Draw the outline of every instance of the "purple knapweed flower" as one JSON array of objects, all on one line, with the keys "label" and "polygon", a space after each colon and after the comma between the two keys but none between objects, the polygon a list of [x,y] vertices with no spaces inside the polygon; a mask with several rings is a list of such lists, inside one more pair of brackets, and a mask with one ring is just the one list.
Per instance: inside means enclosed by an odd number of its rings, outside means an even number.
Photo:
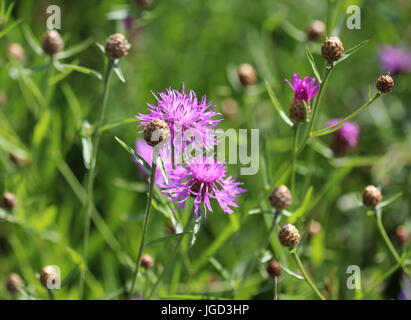
[{"label": "purple knapweed flower", "polygon": [[236,203],[239,195],[247,190],[239,187],[243,183],[237,182],[233,177],[226,175],[226,165],[210,158],[203,157],[184,166],[177,166],[175,170],[171,170],[169,174],[170,183],[163,188],[163,193],[167,194],[170,200],[178,203],[176,209],[180,207],[184,209],[185,204],[190,196],[194,198],[194,210],[197,219],[199,216],[199,206],[203,202],[205,218],[208,210],[213,211],[211,206],[210,199],[215,199],[218,203],[223,211],[230,214],[234,211],[229,207],[238,207]]},{"label": "purple knapweed flower", "polygon": [[384,73],[389,72],[393,75],[403,73],[411,72],[411,51],[405,49],[400,47],[386,45],[381,47],[379,51],[380,67]]},{"label": "purple knapweed flower", "polygon": [[[343,126],[339,129],[337,131],[333,132],[334,138],[331,142],[331,149],[337,154],[344,155],[347,151],[348,147],[355,148],[358,144],[360,133],[360,129],[358,125],[349,121],[346,121]],[[344,119],[341,118],[337,118],[329,120],[327,127],[332,127]]]},{"label": "purple knapweed flower", "polygon": [[318,94],[318,90],[320,85],[319,83],[315,84],[316,80],[315,78],[307,76],[302,79],[301,79],[299,74],[293,74],[292,79],[292,85],[288,79],[284,79],[290,86],[293,90],[295,94],[295,99],[300,100],[304,100],[308,102]]},{"label": "purple knapweed flower", "polygon": [[[360,129],[358,125],[355,123],[348,121],[346,121],[342,127],[333,133],[335,137],[336,137],[340,140],[345,143],[349,146],[353,148],[357,146],[359,138],[360,133]],[[327,127],[330,127],[337,124],[338,123],[344,119],[340,118],[334,118],[336,119],[332,119],[328,122]]]},{"label": "purple knapweed flower", "polygon": [[124,27],[127,30],[125,31],[130,31],[132,29],[134,22],[134,16],[131,14],[129,14],[129,16],[128,14],[124,20],[123,19]]},{"label": "purple knapweed flower", "polygon": [[223,119],[214,119],[212,118],[221,114],[214,111],[215,107],[211,103],[207,103],[205,94],[200,102],[197,98],[195,92],[191,90],[187,95],[183,85],[182,92],[170,88],[165,92],[159,93],[159,97],[153,93],[158,102],[156,106],[148,104],[150,114],[138,114],[136,117],[141,121],[141,125],[145,126],[154,119],[158,118],[166,122],[170,128],[171,138],[170,143],[184,147],[194,142],[196,147],[204,147],[209,150],[215,143],[214,131],[213,128]]}]

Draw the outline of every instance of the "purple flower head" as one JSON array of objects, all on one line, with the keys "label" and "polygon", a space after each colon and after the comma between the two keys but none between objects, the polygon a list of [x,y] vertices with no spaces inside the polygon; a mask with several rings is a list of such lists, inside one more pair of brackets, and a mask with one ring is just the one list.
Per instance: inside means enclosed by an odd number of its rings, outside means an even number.
[{"label": "purple flower head", "polygon": [[[360,133],[360,129],[358,125],[349,121],[346,121],[342,127],[336,131],[334,132],[334,136],[341,142],[351,147],[356,147],[358,143]],[[334,125],[343,120],[342,118],[334,118],[336,119],[332,119],[328,122],[327,127],[330,127]]]},{"label": "purple flower head", "polygon": [[237,197],[246,190],[239,187],[242,183],[235,181],[234,178],[226,174],[226,165],[218,162],[211,158],[203,157],[184,166],[179,166],[174,170],[169,173],[169,177],[170,183],[164,188],[163,193],[168,194],[169,200],[177,202],[177,208],[182,207],[183,209],[187,200],[190,196],[194,198],[194,207],[196,218],[199,218],[199,206],[203,202],[205,218],[207,213],[207,209],[212,212],[213,211],[211,206],[210,199],[214,198],[218,203],[224,212],[232,214],[233,210],[228,206],[237,207]]},{"label": "purple flower head", "polygon": [[318,90],[320,85],[319,83],[315,84],[316,80],[315,78],[307,76],[302,79],[301,79],[299,74],[293,74],[292,79],[292,85],[287,78],[285,80],[290,86],[293,90],[295,94],[295,99],[300,100],[304,100],[307,102],[313,98],[318,94]]},{"label": "purple flower head", "polygon": [[385,45],[380,48],[379,53],[380,63],[380,67],[383,72],[389,72],[394,75],[400,73],[404,73],[411,72],[411,52],[405,49],[400,47],[390,46]]},{"label": "purple flower head", "polygon": [[134,16],[130,14],[123,20],[123,21],[125,29],[128,31],[130,31],[132,29],[134,22]]},{"label": "purple flower head", "polygon": [[213,117],[221,114],[214,111],[215,107],[206,101],[206,96],[204,95],[200,102],[197,98],[195,92],[191,90],[187,95],[183,85],[182,92],[170,88],[165,92],[159,93],[159,97],[153,93],[158,102],[157,106],[148,104],[150,114],[138,114],[137,118],[141,121],[141,125],[144,126],[157,117],[168,123],[172,138],[170,142],[185,147],[194,141],[196,147],[205,147],[209,150],[215,143],[214,132],[213,128],[223,119],[213,119]]}]

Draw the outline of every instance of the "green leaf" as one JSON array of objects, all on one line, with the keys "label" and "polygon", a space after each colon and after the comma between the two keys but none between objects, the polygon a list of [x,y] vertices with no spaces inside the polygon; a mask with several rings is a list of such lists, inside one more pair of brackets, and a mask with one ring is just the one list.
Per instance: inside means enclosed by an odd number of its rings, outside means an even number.
[{"label": "green leaf", "polygon": [[161,156],[158,156],[157,159],[157,166],[159,167],[162,174],[164,180],[166,184],[169,184],[169,180],[167,174],[163,160]]},{"label": "green leaf", "polygon": [[202,219],[202,218],[201,211],[199,216],[195,221],[195,222],[193,230],[193,234],[192,239],[190,243],[190,248],[192,248],[196,241],[198,234],[200,230]]},{"label": "green leaf", "polygon": [[101,44],[98,42],[95,43],[96,45],[103,54],[105,55],[105,47]]},{"label": "green leaf", "polygon": [[304,277],[301,276],[293,272],[283,264],[281,263],[279,263],[281,267],[286,273],[295,278],[300,280],[304,280]]},{"label": "green leaf", "polygon": [[55,57],[57,59],[64,59],[72,56],[83,51],[91,45],[94,41],[92,38],[88,38],[80,43],[69,48],[63,51],[56,54]]},{"label": "green leaf", "polygon": [[93,76],[99,80],[102,81],[104,81],[104,79],[102,75],[98,72],[95,70],[80,66],[76,65],[66,64],[61,64],[57,62],[55,62],[55,66],[58,70],[63,71],[71,70],[79,72],[84,74]]},{"label": "green leaf", "polygon": [[150,175],[151,171],[151,167],[146,161],[146,160],[136,153],[134,149],[130,148],[127,144],[117,137],[115,137],[116,141],[129,153],[131,154],[136,161],[142,165],[148,175]]},{"label": "green leaf", "polygon": [[159,238],[148,242],[144,245],[144,248],[146,248],[153,245],[158,243],[167,241],[172,240],[175,238],[193,233],[192,231],[187,231],[189,232],[183,232],[170,235]]},{"label": "green leaf", "polygon": [[228,271],[224,268],[220,262],[213,257],[209,257],[208,260],[214,267],[217,270],[224,280],[229,281],[230,281],[230,277]]},{"label": "green leaf", "polygon": [[271,214],[271,215],[273,214],[272,210],[265,210],[258,208],[256,209],[251,210],[247,213],[250,215],[261,214]]},{"label": "green leaf", "polygon": [[32,142],[34,148],[38,147],[43,140],[46,136],[50,129],[51,114],[49,110],[45,110],[41,115],[40,119],[35,126],[33,135]]},{"label": "green leaf", "polygon": [[403,194],[404,193],[400,192],[398,193],[387,200],[382,202],[378,205],[376,206],[379,208],[383,208],[391,204],[401,197]]},{"label": "green leaf", "polygon": [[293,215],[288,219],[289,223],[293,224],[294,223],[300,218],[304,216],[304,214],[308,211],[310,204],[313,192],[313,186],[310,186],[305,195],[302,205],[296,210],[295,211]]},{"label": "green leaf", "polygon": [[20,19],[12,23],[7,25],[7,27],[0,31],[0,40],[3,37],[12,30],[19,24],[23,21]]},{"label": "green leaf", "polygon": [[311,52],[307,46],[306,49],[306,54],[311,66],[315,76],[320,84],[322,83],[322,80],[318,71],[317,67],[316,67],[314,59]]},{"label": "green leaf", "polygon": [[284,121],[286,124],[292,127],[294,125],[293,123],[285,113],[282,109],[282,107],[274,93],[274,92],[269,84],[267,80],[265,80],[265,85],[271,100],[273,104],[280,116]]},{"label": "green leaf", "polygon": [[37,40],[34,36],[29,26],[28,25],[24,25],[23,28],[23,32],[26,39],[26,40],[31,48],[38,54],[41,55],[43,55],[43,51]]},{"label": "green leaf", "polygon": [[101,127],[100,132],[100,133],[105,131],[113,129],[125,124],[134,123],[139,122],[139,120],[135,118],[128,118],[114,123],[105,125]]},{"label": "green leaf", "polygon": [[113,67],[115,73],[122,82],[125,83],[126,81],[122,72],[118,64],[114,62]]},{"label": "green leaf", "polygon": [[344,53],[343,57],[334,63],[334,65],[336,65],[340,63],[346,59],[351,55],[367,44],[369,41],[370,40],[365,40]]}]

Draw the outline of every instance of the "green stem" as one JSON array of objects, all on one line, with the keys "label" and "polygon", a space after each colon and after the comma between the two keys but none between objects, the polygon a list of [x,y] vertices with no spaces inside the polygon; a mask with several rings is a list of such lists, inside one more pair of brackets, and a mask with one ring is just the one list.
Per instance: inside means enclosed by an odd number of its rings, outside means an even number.
[{"label": "green stem", "polygon": [[136,261],[135,269],[133,274],[132,283],[130,289],[128,293],[128,298],[129,300],[132,296],[135,285],[136,279],[139,273],[142,253],[143,253],[145,238],[147,231],[150,213],[151,206],[153,195],[153,190],[155,181],[156,165],[156,157],[153,149],[153,157],[150,177],[150,181],[149,192],[146,206],[144,223],[143,228],[139,249]]},{"label": "green stem", "polygon": [[[150,300],[155,291],[157,287],[160,283],[167,269],[167,267],[171,265],[171,263],[175,256],[181,244],[183,237],[184,236],[180,236],[178,239],[176,244],[171,254],[166,263],[164,268],[161,272],[151,290],[147,298],[149,300]],[[194,214],[192,213],[188,219],[188,220],[184,228],[184,233],[187,232],[193,218]]]},{"label": "green stem", "polygon": [[388,236],[385,230],[382,222],[381,213],[381,208],[380,208],[376,210],[376,214],[377,224],[379,230],[385,242],[391,253],[397,262],[401,267],[410,280],[411,280],[411,275],[407,268],[406,268],[401,260],[401,258],[398,254]]},{"label": "green stem", "polygon": [[296,159],[294,159],[294,157],[296,150],[297,143],[298,131],[299,126],[298,124],[294,124],[292,131],[292,157],[293,159],[291,169],[291,192],[294,196],[295,194],[295,190],[296,172]]},{"label": "green stem", "polygon": [[276,276],[274,278],[274,295],[273,300],[278,300],[278,280]]},{"label": "green stem", "polygon": [[303,266],[301,261],[297,253],[298,252],[293,252],[293,254],[298,264],[300,269],[303,274],[304,278],[309,285],[321,300],[326,300],[325,298],[320,292],[313,282]]},{"label": "green stem", "polygon": [[357,110],[345,118],[334,125],[330,127],[324,128],[313,132],[312,136],[320,136],[328,134],[333,132],[339,129],[340,126],[347,121],[350,120],[362,112],[366,109],[376,100],[381,96],[381,92],[377,92],[372,99],[371,99],[365,104]]},{"label": "green stem", "polygon": [[100,129],[103,123],[105,115],[107,102],[109,91],[109,85],[112,73],[113,67],[113,61],[109,60],[107,67],[104,85],[103,95],[102,106],[100,117],[94,129],[95,135],[95,141],[94,141],[89,173],[88,178],[87,198],[86,205],[86,215],[84,228],[83,249],[82,255],[84,264],[85,263],[86,267],[82,269],[80,277],[79,294],[80,299],[82,299],[84,291],[85,276],[87,265],[87,256],[88,244],[90,229],[90,222],[93,209],[93,197],[94,185],[96,162],[97,155],[100,142],[101,138],[101,134]]}]

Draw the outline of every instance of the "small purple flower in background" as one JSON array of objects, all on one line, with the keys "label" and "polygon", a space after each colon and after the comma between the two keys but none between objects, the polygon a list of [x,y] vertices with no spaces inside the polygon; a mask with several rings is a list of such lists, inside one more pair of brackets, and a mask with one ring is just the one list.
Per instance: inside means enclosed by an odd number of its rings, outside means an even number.
[{"label": "small purple flower in background", "polygon": [[187,95],[185,92],[184,86],[181,92],[170,88],[165,92],[159,93],[159,97],[153,93],[158,102],[157,106],[148,104],[150,114],[138,114],[136,117],[141,121],[141,125],[146,126],[152,120],[156,118],[160,119],[166,122],[170,129],[172,139],[169,143],[180,144],[184,147],[189,143],[184,139],[174,139],[180,135],[185,139],[184,134],[190,132],[193,138],[189,142],[193,142],[196,137],[197,142],[208,149],[215,144],[215,138],[213,137],[214,127],[223,119],[214,119],[212,118],[221,114],[214,111],[215,107],[206,101],[206,96],[204,95],[200,102],[197,98],[195,92],[191,90]]},{"label": "small purple flower in background", "polygon": [[408,278],[407,276],[403,275],[403,279],[401,283],[401,290],[398,297],[399,300],[411,300],[411,282]]},{"label": "small purple flower in background", "polygon": [[300,100],[304,100],[308,102],[318,94],[318,90],[320,85],[319,83],[315,84],[316,80],[317,79],[307,76],[302,79],[301,79],[299,74],[293,74],[292,79],[292,85],[288,79],[284,79],[290,86],[293,90],[295,94],[295,99]]},{"label": "small purple flower in background", "polygon": [[230,207],[238,207],[236,203],[241,193],[246,192],[246,190],[239,187],[242,183],[235,181],[234,178],[226,174],[226,165],[218,162],[213,159],[204,157],[198,161],[186,165],[186,167],[180,166],[170,172],[169,177],[170,183],[164,187],[163,193],[168,194],[170,200],[178,203],[176,209],[180,207],[184,209],[185,204],[189,196],[194,197],[194,209],[196,218],[199,218],[199,206],[203,202],[205,218],[207,214],[207,209],[212,212],[213,211],[211,206],[210,199],[215,198],[223,211],[230,214],[234,212]]},{"label": "small purple flower in background", "polygon": [[132,29],[134,22],[134,16],[130,14],[124,19],[123,24],[124,22],[124,28],[127,30],[125,31],[130,31]]},{"label": "small purple flower in background", "polygon": [[[350,148],[356,148],[359,140],[360,133],[360,129],[358,125],[350,121],[346,121],[342,127],[333,133],[334,137],[333,141],[331,143],[331,147],[336,154],[345,154],[349,146]],[[335,118],[328,121],[327,127],[332,127],[344,119],[341,118]]]},{"label": "small purple flower in background", "polygon": [[380,48],[379,53],[380,63],[380,67],[383,72],[389,72],[393,75],[403,73],[411,72],[411,51],[405,49],[400,47],[391,46],[385,45]]}]

